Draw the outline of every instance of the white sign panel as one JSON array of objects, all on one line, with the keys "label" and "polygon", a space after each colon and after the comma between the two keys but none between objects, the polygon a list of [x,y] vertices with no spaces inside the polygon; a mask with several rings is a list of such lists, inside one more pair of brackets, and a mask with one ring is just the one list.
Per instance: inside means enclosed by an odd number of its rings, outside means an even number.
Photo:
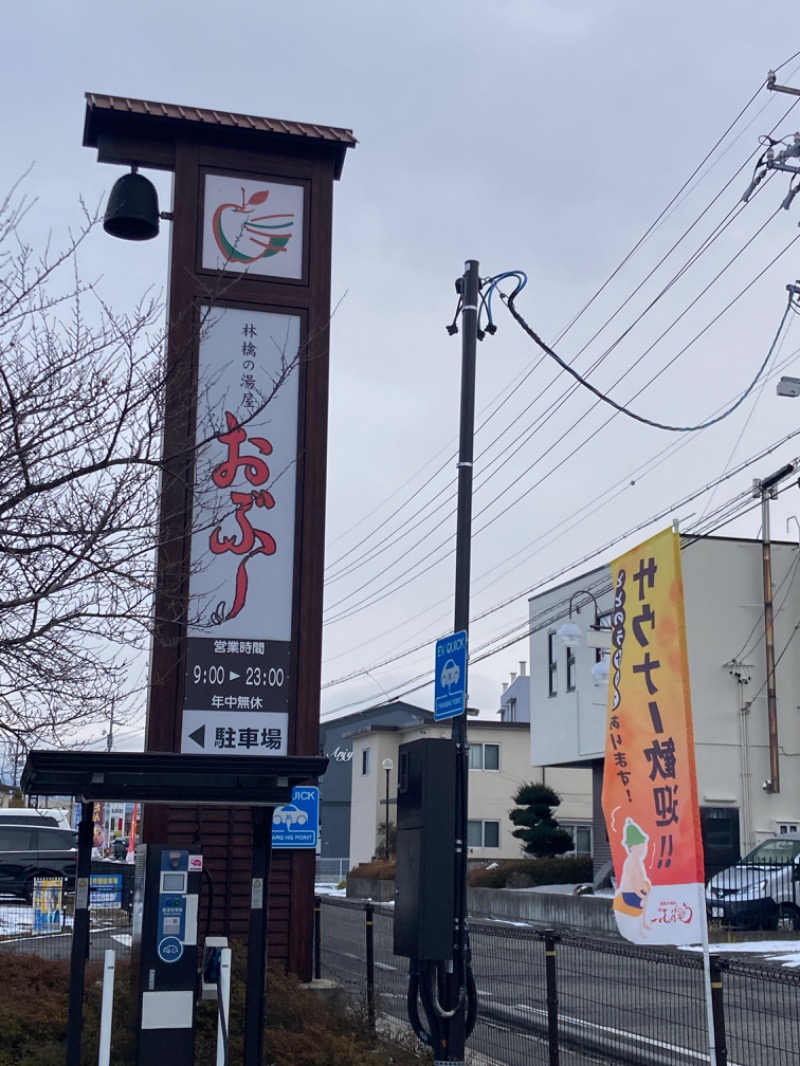
[{"label": "white sign panel", "polygon": [[207,326],[200,344],[199,392],[189,616],[189,636],[288,641],[291,635],[298,402],[299,317],[235,309],[203,309]]},{"label": "white sign panel", "polygon": [[240,177],[206,174],[205,180],[203,211],[202,268],[230,271],[252,275],[301,280],[303,273],[304,187],[299,185],[251,180]]},{"label": "white sign panel", "polygon": [[300,317],[239,309],[203,308],[204,326],[200,342],[196,458],[185,691],[181,751],[226,754],[286,754],[293,594]]},{"label": "white sign panel", "polygon": [[182,753],[191,753],[251,755],[287,755],[288,715],[259,712],[239,712],[234,707],[215,711],[199,711],[187,709],[183,712],[181,749]]}]

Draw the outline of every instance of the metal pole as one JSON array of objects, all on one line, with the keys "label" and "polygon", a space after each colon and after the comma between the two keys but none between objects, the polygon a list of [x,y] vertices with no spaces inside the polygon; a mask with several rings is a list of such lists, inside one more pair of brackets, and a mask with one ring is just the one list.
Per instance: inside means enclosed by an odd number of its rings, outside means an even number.
[{"label": "metal pole", "polygon": [[216,1066],[228,1066],[229,1030],[229,1018],[232,952],[230,948],[223,948],[220,953],[220,967],[218,979],[218,1032],[216,1062]]},{"label": "metal pole", "polygon": [[[462,336],[462,354],[456,542],[454,632],[469,631],[474,423],[479,284],[479,263],[475,260],[467,260],[463,277],[457,283],[462,300],[461,324]],[[444,1058],[436,1061],[464,1063],[466,1037],[466,970],[468,958],[467,901],[468,747],[466,708],[463,714],[453,718],[452,736],[456,749],[456,776],[454,829],[455,865],[455,914],[452,964],[439,968],[446,1014],[443,1020],[444,1042]]]},{"label": "metal pole", "polygon": [[365,909],[365,937],[366,959],[367,1003],[368,1021],[370,1028],[374,1029],[376,1016],[375,1001],[374,941],[374,906],[367,902]]},{"label": "metal pole", "polygon": [[70,965],[70,979],[66,1049],[66,1066],[81,1066],[81,1043],[83,1024],[83,1002],[85,983],[85,963],[89,955],[89,886],[93,832],[93,803],[82,802],[81,807],[81,819],[79,827],[72,943]]},{"label": "metal pole", "polygon": [[390,771],[387,767],[385,771],[386,778],[385,799],[386,808],[385,811],[385,828],[384,857],[387,862],[389,858],[389,806],[390,784]]},{"label": "metal pole", "polygon": [[549,931],[544,933],[545,953],[546,996],[548,1038],[549,1066],[559,1066],[558,1007],[556,957],[556,944],[558,937],[554,932]]},{"label": "metal pole", "polygon": [[715,1051],[715,1059],[714,1066],[727,1066],[728,1061],[726,1043],[722,970],[727,964],[724,960],[720,960],[716,955],[710,955],[711,998]]},{"label": "metal pole", "polygon": [[267,946],[269,878],[272,842],[271,829],[272,823],[264,807],[252,807],[253,841],[250,913],[247,958],[246,995],[244,1029],[244,1066],[263,1066],[263,1042],[265,1019],[265,993]]},{"label": "metal pole", "polygon": [[776,695],[773,596],[769,510],[770,489],[765,489],[762,483],[761,490],[763,576],[767,699],[770,774],[769,793],[776,794],[780,792],[779,743],[778,735],[777,699]]},{"label": "metal pole", "polygon": [[98,1066],[109,1066],[110,1062],[113,1012],[113,1001],[115,978],[115,964],[116,954],[114,950],[108,949],[104,955],[104,972],[102,990],[100,1035],[99,1036]]}]

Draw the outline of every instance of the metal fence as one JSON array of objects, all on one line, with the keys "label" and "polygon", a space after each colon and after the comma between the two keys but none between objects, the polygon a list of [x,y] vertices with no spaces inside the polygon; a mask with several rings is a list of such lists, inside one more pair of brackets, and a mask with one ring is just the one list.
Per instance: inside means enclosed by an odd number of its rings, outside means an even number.
[{"label": "metal fence", "polygon": [[737,864],[718,873],[710,880],[707,889],[707,900],[710,920],[732,928],[766,930],[788,929],[800,930],[800,866],[796,860],[796,853],[800,846],[800,842],[792,838],[784,840],[768,841],[760,848],[786,848],[784,860],[771,862],[759,858],[755,861],[742,860]]},{"label": "metal fence", "polygon": [[[33,898],[29,900],[8,896],[0,896],[0,952],[34,954],[50,959],[69,959],[71,950],[74,904],[74,893],[65,891],[59,878],[47,878],[34,884]],[[108,947],[127,954],[131,941],[132,867],[122,868],[121,864],[93,863],[90,896],[90,956],[100,960]]]},{"label": "metal fence", "polygon": [[349,858],[331,858],[318,856],[316,859],[316,865],[315,880],[317,883],[324,882],[329,882],[338,884],[345,879],[350,868]]},{"label": "metal fence", "polygon": [[[638,948],[621,941],[473,923],[471,939],[479,1005],[478,1020],[468,1046],[494,1066],[587,1066],[598,1063],[626,1066],[680,1066],[709,1062],[701,956],[671,949]],[[800,972],[711,956],[717,1066],[780,1066],[798,1061],[800,1045]],[[317,966],[320,976],[332,978],[362,998],[369,1009],[404,1019],[409,961],[393,956],[393,909],[360,901],[322,899],[319,910]]]}]

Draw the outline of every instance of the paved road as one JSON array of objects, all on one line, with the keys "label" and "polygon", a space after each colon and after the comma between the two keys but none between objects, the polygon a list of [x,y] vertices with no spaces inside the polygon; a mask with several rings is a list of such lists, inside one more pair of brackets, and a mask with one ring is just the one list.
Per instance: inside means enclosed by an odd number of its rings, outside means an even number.
[{"label": "paved road", "polygon": [[[704,985],[700,958],[681,953],[637,950],[616,941],[596,941],[567,937],[557,948],[558,994],[562,1066],[587,1066],[598,1061],[636,1066],[681,1066],[708,1062]],[[479,1020],[469,1044],[503,1066],[536,1066],[549,1063],[546,1047],[546,997],[543,944],[525,932],[474,925],[471,935],[479,1004]],[[775,1066],[796,1061],[800,1043],[800,985],[795,978],[768,970],[736,962],[725,980],[725,1019],[730,1066]],[[360,991],[365,987],[363,911],[323,905],[323,960],[328,974]],[[404,1018],[408,963],[392,955],[391,914],[375,913],[376,983],[384,1011]]]}]

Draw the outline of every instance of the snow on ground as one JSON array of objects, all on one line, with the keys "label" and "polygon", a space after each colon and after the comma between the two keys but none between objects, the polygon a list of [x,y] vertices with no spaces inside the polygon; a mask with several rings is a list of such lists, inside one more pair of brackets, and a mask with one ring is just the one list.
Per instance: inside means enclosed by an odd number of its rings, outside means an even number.
[{"label": "snow on ground", "polygon": [[340,888],[336,883],[316,882],[315,885],[315,894],[320,895],[335,896],[344,898],[346,894],[346,889],[343,887]]},{"label": "snow on ground", "polygon": [[[800,941],[794,940],[784,940],[768,941],[751,941],[727,943],[713,943],[709,945],[710,951],[715,953],[753,954],[762,956],[768,961],[780,962],[783,966],[793,968],[800,967]],[[702,952],[702,945],[688,945],[680,949],[695,952]]]}]

